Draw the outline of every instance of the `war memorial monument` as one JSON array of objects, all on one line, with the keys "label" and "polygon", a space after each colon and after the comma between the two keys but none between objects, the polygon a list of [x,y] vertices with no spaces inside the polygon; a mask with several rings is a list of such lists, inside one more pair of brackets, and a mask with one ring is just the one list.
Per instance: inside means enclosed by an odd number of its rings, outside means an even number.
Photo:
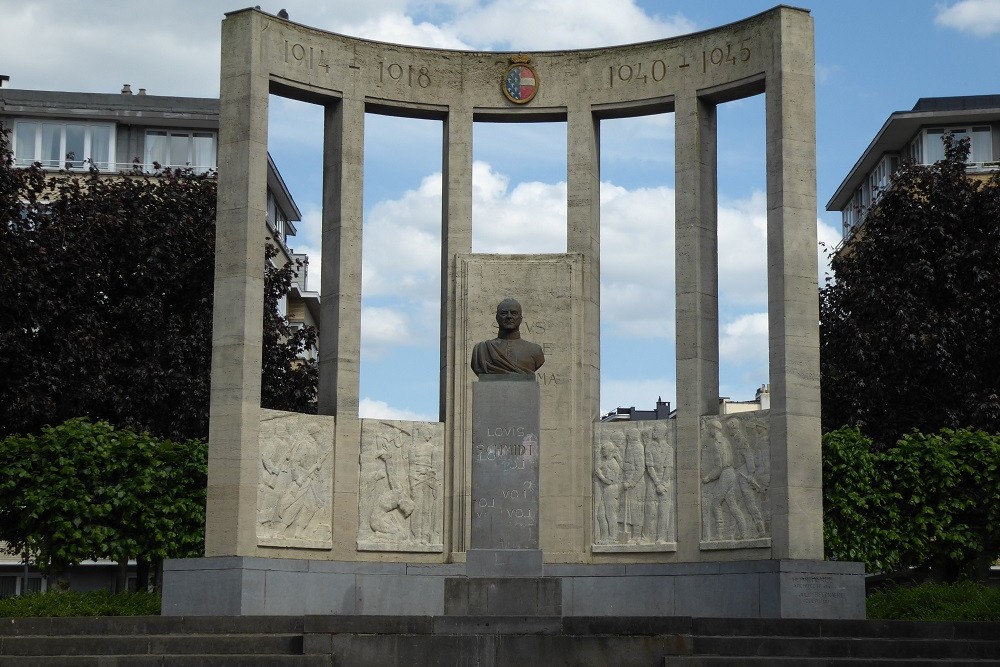
[{"label": "war memorial monument", "polygon": [[[164,615],[224,614],[674,616],[864,618],[864,584],[861,564],[823,561],[816,223],[814,64],[812,20],[807,11],[782,6],[736,23],[671,39],[605,48],[550,52],[465,52],[401,46],[330,34],[252,9],[229,13],[223,22],[218,213],[206,550],[205,558],[168,561],[164,574]],[[366,113],[435,119],[444,124],[441,272],[440,417],[435,423],[358,418],[363,168]],[[602,120],[673,111],[675,124],[677,419],[647,422],[599,423],[600,344],[600,128]],[[320,374],[319,415],[302,415],[260,409],[263,241],[269,93],[317,104],[324,108]],[[766,96],[767,274],[771,407],[766,411],[719,417],[718,251],[716,105],[758,94]],[[560,254],[472,254],[473,122],[561,121],[567,125],[567,252]]]}]

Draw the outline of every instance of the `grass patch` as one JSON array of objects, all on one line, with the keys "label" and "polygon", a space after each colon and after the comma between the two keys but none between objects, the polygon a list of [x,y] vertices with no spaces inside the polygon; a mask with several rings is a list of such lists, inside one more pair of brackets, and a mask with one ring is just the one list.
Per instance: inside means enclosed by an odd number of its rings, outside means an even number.
[{"label": "grass patch", "polygon": [[1000,622],[1000,589],[966,580],[954,584],[934,583],[930,582],[911,587],[895,585],[872,593],[866,600],[868,619],[886,619],[928,621],[963,621]]},{"label": "grass patch", "polygon": [[130,616],[159,615],[161,606],[160,596],[155,593],[142,592],[113,594],[107,591],[94,591],[86,592],[67,591],[63,592],[46,592],[0,599],[0,617],[58,617],[81,616]]}]

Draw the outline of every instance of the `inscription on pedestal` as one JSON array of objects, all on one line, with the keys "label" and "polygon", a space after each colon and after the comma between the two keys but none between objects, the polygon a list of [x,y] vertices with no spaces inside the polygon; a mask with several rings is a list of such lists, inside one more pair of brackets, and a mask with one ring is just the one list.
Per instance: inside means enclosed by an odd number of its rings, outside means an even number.
[{"label": "inscription on pedestal", "polygon": [[473,390],[472,522],[471,545],[473,549],[538,549],[539,418],[539,387],[535,381],[494,380],[475,384]]}]

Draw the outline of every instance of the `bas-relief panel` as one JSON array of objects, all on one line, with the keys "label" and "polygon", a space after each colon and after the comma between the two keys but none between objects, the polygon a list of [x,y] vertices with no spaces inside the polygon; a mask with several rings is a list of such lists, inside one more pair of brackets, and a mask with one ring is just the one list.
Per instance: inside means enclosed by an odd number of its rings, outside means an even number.
[{"label": "bas-relief panel", "polygon": [[770,480],[769,419],[767,410],[719,417],[702,417],[701,424],[702,447],[701,462],[702,549],[726,549],[770,546],[770,505],[768,492]]},{"label": "bas-relief panel", "polygon": [[442,533],[444,497],[444,424],[440,423],[363,419],[361,429],[358,551],[443,552]]},{"label": "bas-relief panel", "polygon": [[332,545],[332,464],[335,434],[333,417],[299,414],[262,409],[259,436],[260,459],[257,510],[258,519],[257,532],[258,544],[266,546],[331,549]]},{"label": "bas-relief panel", "polygon": [[594,493],[595,541],[592,547],[593,552],[676,551],[676,437],[673,421],[650,421],[597,423],[594,432]]}]

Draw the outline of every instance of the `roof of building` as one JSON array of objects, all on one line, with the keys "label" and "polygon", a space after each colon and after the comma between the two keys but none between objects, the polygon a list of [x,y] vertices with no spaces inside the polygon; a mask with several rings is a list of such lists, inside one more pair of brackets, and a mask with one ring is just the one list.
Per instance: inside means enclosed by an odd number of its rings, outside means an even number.
[{"label": "roof of building", "polygon": [[905,145],[924,125],[953,125],[994,122],[1000,119],[1000,95],[975,95],[971,96],[920,98],[911,110],[892,113],[835,192],[825,207],[830,211],[842,211],[848,206],[854,193],[885,153],[890,152],[899,152]]},{"label": "roof of building", "polygon": [[80,117],[90,119],[123,121],[145,119],[158,125],[177,126],[203,125],[207,123],[217,127],[219,122],[219,100],[215,98],[198,98],[116,93],[112,94],[63,91],[49,91],[0,88],[0,113],[34,116]]},{"label": "roof of building", "polygon": [[[8,115],[104,121],[162,127],[219,127],[220,103],[218,98],[205,98],[162,96],[128,92],[131,86],[125,85],[121,93],[96,93],[0,88],[0,115]],[[269,153],[268,158],[268,185],[279,201],[279,205],[292,222],[301,220],[301,213]],[[296,231],[293,224],[288,232],[293,236]]]}]

